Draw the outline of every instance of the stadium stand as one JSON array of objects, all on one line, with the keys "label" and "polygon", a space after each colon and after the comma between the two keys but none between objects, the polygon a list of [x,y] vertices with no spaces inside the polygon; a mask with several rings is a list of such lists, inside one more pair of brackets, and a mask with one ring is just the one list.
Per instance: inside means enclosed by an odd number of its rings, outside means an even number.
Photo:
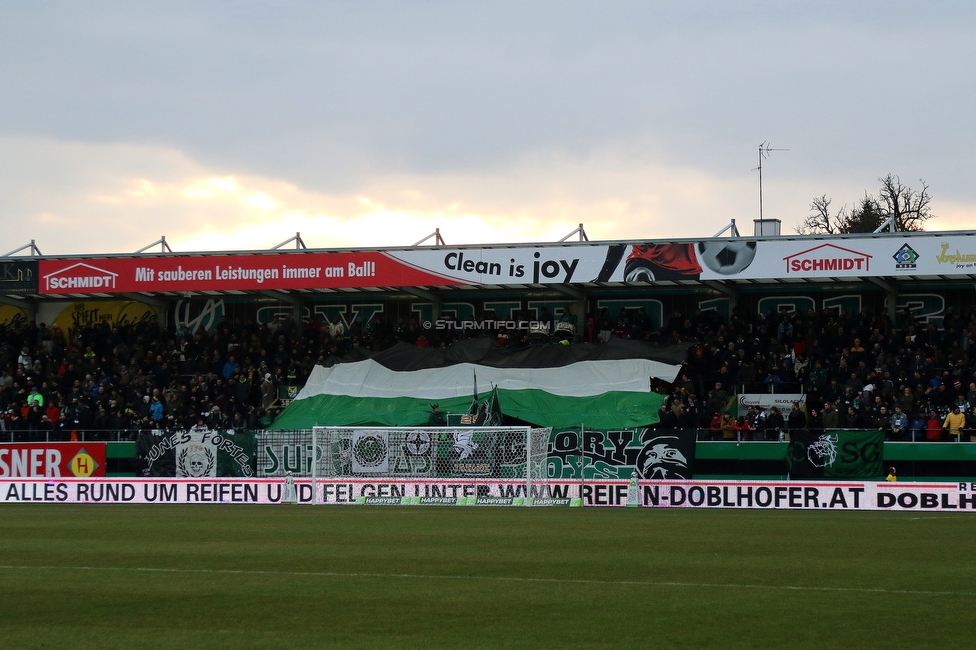
[{"label": "stadium stand", "polygon": [[[897,323],[868,309],[853,315],[841,310],[743,315],[736,310],[725,320],[714,311],[675,312],[661,328],[652,328],[642,310],[625,310],[613,322],[605,309],[586,315],[583,331],[573,334],[568,327],[544,337],[501,330],[450,330],[422,332],[415,318],[399,318],[389,326],[378,316],[365,327],[343,328],[324,320],[304,324],[302,332],[287,314],[262,326],[253,321],[225,320],[208,332],[201,327],[195,332],[143,322],[110,325],[105,322],[71,329],[66,335],[57,327],[27,322],[0,325],[0,441],[69,440],[83,430],[91,439],[132,440],[140,430],[188,428],[201,422],[212,429],[259,429],[270,424],[281,407],[280,388],[302,386],[314,365],[332,357],[357,358],[357,350],[380,351],[399,343],[443,349],[463,337],[482,335],[509,347],[585,342],[599,344],[615,338],[630,338],[658,344],[687,346],[688,354],[676,383],[656,387],[670,395],[658,415],[661,427],[699,428],[702,439],[779,440],[791,429],[855,428],[884,429],[889,440],[976,440],[976,358],[971,358],[976,332],[976,311],[963,315],[949,307],[941,329],[918,323],[909,309],[897,315]],[[806,406],[782,412],[754,407],[735,413],[734,394],[771,392],[806,395]]]}]

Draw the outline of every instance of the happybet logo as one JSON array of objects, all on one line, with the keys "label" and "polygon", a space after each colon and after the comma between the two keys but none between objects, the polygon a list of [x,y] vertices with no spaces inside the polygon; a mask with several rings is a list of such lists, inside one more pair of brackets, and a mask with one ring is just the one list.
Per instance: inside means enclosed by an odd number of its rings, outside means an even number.
[{"label": "happybet logo", "polygon": [[83,448],[73,457],[69,464],[69,469],[75,477],[86,478],[91,476],[97,468],[98,465],[92,456]]}]

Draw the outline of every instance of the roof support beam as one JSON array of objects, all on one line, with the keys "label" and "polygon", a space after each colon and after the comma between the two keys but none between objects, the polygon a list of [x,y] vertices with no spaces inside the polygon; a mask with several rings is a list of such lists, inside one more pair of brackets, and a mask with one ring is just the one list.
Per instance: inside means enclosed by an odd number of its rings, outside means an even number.
[{"label": "roof support beam", "polygon": [[28,321],[36,321],[38,301],[31,299],[24,299],[20,300],[6,296],[0,296],[0,304],[7,305],[24,310],[27,314]]},{"label": "roof support beam", "polygon": [[435,245],[442,246],[446,245],[444,240],[441,235],[439,227],[434,230],[434,232],[422,239],[412,245],[413,246],[419,246],[432,238],[435,240]]},{"label": "roof support beam", "polygon": [[401,289],[404,292],[431,302],[437,305],[441,304],[443,300],[441,296],[432,292],[414,287],[405,287]]},{"label": "roof support beam", "polygon": [[895,325],[897,316],[897,301],[898,291],[897,286],[881,278],[869,277],[868,280],[888,293],[887,302],[887,313],[890,323]]},{"label": "roof support beam", "polygon": [[581,290],[569,285],[561,284],[556,284],[546,287],[553,289],[558,292],[573,298],[578,301],[584,300],[584,292]]},{"label": "roof support beam", "polygon": [[18,299],[9,297],[5,295],[0,295],[0,304],[2,304],[25,309],[29,307],[29,305],[34,302],[26,299]]},{"label": "roof support beam", "polygon": [[29,249],[31,257],[43,255],[39,249],[36,245],[35,240],[32,239],[29,244],[24,245],[5,254],[0,257],[11,257],[22,251]]},{"label": "roof support beam", "polygon": [[167,301],[160,300],[154,297],[147,296],[136,293],[124,293],[120,295],[126,300],[143,303],[159,309],[165,310],[169,307]]},{"label": "roof support beam", "polygon": [[271,248],[271,250],[277,250],[281,248],[290,243],[295,242],[295,250],[308,249],[301,237],[300,232],[296,232],[295,236],[288,239]]},{"label": "roof support beam", "polygon": [[712,289],[726,295],[735,300],[737,300],[739,292],[729,285],[721,281],[707,281],[707,280],[702,283]]},{"label": "roof support beam", "polygon": [[400,289],[405,293],[418,297],[424,300],[429,301],[432,305],[432,314],[434,320],[438,320],[440,317],[443,300],[442,296],[438,294],[429,291],[414,287],[404,287]]},{"label": "roof support beam", "polygon": [[867,279],[872,283],[889,293],[896,294],[897,296],[897,288],[891,284],[887,281],[883,279],[875,277],[868,277]]},{"label": "roof support beam", "polygon": [[269,290],[267,291],[261,291],[258,293],[262,296],[288,304],[294,307],[300,306],[301,302],[300,299],[293,295],[278,291]]},{"label": "roof support beam", "polygon": [[284,292],[272,290],[258,292],[260,295],[282,302],[288,305],[292,308],[292,315],[296,328],[298,338],[304,338],[304,321],[303,323],[304,311],[303,302],[300,296],[288,294]]},{"label": "roof support beam", "polygon": [[160,252],[165,253],[173,253],[172,249],[166,241],[165,235],[160,237],[160,239],[150,244],[145,246],[134,252],[134,254],[140,254],[158,245],[160,246]]}]

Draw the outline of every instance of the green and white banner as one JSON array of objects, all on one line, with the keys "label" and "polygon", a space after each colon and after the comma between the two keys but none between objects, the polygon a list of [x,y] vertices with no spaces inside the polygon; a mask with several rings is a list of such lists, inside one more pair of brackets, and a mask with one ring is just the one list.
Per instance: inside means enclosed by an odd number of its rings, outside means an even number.
[{"label": "green and white banner", "polygon": [[791,440],[788,446],[786,458],[790,476],[796,478],[871,478],[883,476],[884,433],[880,431],[830,431],[813,433],[808,431],[791,431]]}]

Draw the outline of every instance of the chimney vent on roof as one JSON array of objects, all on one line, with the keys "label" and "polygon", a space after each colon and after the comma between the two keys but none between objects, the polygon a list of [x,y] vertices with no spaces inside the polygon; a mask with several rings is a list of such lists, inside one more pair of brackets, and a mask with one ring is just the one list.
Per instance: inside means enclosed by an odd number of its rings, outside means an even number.
[{"label": "chimney vent on roof", "polygon": [[777,219],[754,219],[754,235],[758,237],[777,236],[781,236],[781,220]]}]

